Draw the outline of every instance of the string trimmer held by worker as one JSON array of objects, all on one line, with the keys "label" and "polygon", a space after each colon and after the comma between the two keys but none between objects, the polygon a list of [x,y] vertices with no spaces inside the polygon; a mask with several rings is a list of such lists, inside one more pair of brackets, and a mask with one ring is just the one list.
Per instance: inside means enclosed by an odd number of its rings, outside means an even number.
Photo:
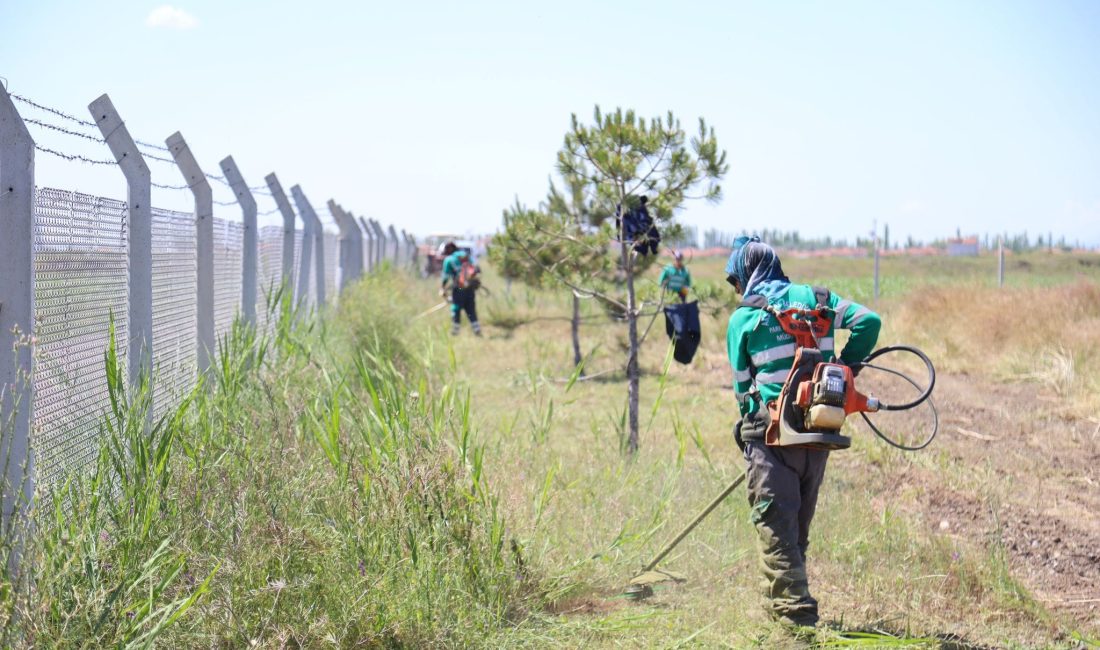
[{"label": "string trimmer held by worker", "polygon": [[[833,361],[835,355],[833,331],[836,327],[851,330],[850,339],[839,356],[839,386],[844,386],[845,365],[855,372],[876,344],[881,324],[880,317],[867,308],[840,297],[823,288],[790,283],[774,250],[756,237],[740,237],[735,241],[726,269],[728,280],[743,297],[741,305],[731,314],[727,335],[728,354],[733,370],[740,418],[734,434],[746,460],[747,488],[752,521],[759,535],[769,613],[779,621],[798,627],[814,627],[818,621],[818,602],[809,594],[806,559],[810,528],[830,449],[847,447],[849,439],[835,434],[812,434],[798,445],[779,440],[781,418],[778,405],[794,404],[794,397],[786,398],[794,376],[802,368]],[[831,406],[816,395],[808,416],[820,419],[813,430],[822,430],[844,419],[844,406]],[[808,314],[815,327],[806,327],[806,320],[791,320],[790,314]],[[803,354],[814,354],[814,363],[804,366]]]},{"label": "string trimmer held by worker", "polygon": [[445,295],[449,287],[451,291],[450,297],[452,318],[452,336],[460,333],[461,315],[465,311],[475,336],[481,336],[481,330],[476,311],[476,292],[480,285],[480,270],[470,257],[468,252],[460,249],[452,242],[447,242],[444,249],[445,257],[442,266],[442,282],[441,293]]}]

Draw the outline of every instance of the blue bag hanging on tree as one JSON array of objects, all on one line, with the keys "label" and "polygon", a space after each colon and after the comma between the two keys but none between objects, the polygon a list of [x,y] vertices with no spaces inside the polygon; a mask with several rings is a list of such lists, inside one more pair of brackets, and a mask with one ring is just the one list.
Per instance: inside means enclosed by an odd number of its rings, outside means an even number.
[{"label": "blue bag hanging on tree", "polygon": [[674,344],[674,359],[681,364],[689,364],[692,360],[700,342],[701,334],[698,305],[696,301],[669,305],[664,308],[666,332]]}]

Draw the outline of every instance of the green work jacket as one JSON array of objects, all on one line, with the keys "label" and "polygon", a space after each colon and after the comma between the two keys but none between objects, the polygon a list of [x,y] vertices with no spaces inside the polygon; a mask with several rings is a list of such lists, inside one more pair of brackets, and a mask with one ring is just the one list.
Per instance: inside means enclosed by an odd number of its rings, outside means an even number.
[{"label": "green work jacket", "polygon": [[666,287],[667,291],[678,292],[683,288],[692,286],[691,275],[686,267],[678,269],[673,265],[667,265],[663,270],[659,278],[658,284]]},{"label": "green work jacket", "polygon": [[[742,418],[760,410],[762,406],[777,398],[793,364],[796,347],[793,337],[785,332],[774,317],[763,309],[739,306],[730,317],[727,333],[727,349],[734,376],[734,389]],[[850,330],[850,337],[839,357],[843,363],[853,363],[864,359],[875,347],[881,326],[881,318],[867,308],[830,292],[828,304],[836,313],[832,329],[819,342],[825,361],[832,361],[835,355],[834,330],[838,328]],[[818,305],[812,286],[792,284],[767,300],[781,310],[794,307],[812,309]],[[750,388],[755,384],[761,400],[749,399]]]}]

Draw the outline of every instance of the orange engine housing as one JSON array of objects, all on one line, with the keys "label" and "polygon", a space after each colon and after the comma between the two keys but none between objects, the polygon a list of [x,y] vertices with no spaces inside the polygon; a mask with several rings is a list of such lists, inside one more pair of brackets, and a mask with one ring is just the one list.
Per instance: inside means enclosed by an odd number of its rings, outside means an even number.
[{"label": "orange engine housing", "polygon": [[815,368],[811,380],[801,382],[797,388],[795,403],[803,409],[808,409],[813,403],[814,389],[815,385],[821,382],[826,369],[830,367],[839,368],[844,375],[845,391],[843,406],[846,415],[862,412],[876,412],[879,407],[878,402],[875,398],[866,396],[856,390],[853,373],[849,367],[843,364],[831,363],[819,363]]}]

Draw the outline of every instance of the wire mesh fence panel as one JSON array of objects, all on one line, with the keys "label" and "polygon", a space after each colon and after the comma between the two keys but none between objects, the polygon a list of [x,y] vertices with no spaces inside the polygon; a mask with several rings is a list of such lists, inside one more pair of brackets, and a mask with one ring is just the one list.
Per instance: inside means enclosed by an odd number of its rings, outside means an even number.
[{"label": "wire mesh fence panel", "polygon": [[258,235],[257,304],[256,308],[258,329],[262,331],[267,329],[270,323],[270,306],[282,284],[282,242],[283,232],[281,227],[273,226],[260,228]]},{"label": "wire mesh fence panel", "polygon": [[[300,274],[299,264],[302,256],[302,246],[304,238],[304,232],[301,230],[295,230],[294,257],[294,280],[293,287],[297,288],[298,278]],[[296,300],[300,303],[307,306],[313,304],[315,293],[315,282],[310,281],[306,283],[306,295],[301,297],[296,296]],[[315,267],[308,269],[311,279]]]},{"label": "wire mesh fence panel", "polygon": [[214,306],[215,332],[219,338],[229,330],[235,317],[239,314],[241,305],[242,287],[243,225],[238,222],[214,218]]},{"label": "wire mesh fence panel", "polygon": [[325,286],[325,294],[328,301],[335,303],[336,299],[337,270],[339,261],[339,244],[337,235],[326,231],[323,238],[324,256]]},{"label": "wire mesh fence panel", "polygon": [[191,213],[187,213],[153,208],[152,223],[153,313],[154,415],[160,417],[194,386],[197,371],[196,350],[196,320],[197,264],[195,219]]},{"label": "wire mesh fence panel", "polygon": [[52,188],[36,188],[34,249],[36,361],[34,379],[34,416],[33,439],[40,486],[57,485],[68,473],[88,470],[98,455],[101,420],[109,406],[104,357],[109,340],[109,325],[113,315],[120,364],[125,374],[128,339],[128,237],[126,203]]}]

